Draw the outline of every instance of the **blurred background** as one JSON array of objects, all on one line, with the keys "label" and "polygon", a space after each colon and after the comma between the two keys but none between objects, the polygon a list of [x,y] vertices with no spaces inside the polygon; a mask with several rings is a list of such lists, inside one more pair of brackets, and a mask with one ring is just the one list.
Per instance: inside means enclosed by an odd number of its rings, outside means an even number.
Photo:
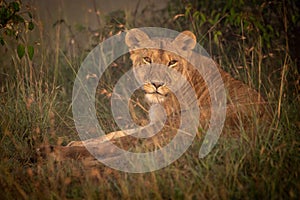
[{"label": "blurred background", "polygon": [[[55,0],[50,2],[45,0],[26,0],[23,4],[29,4],[34,7],[36,15],[42,24],[45,31],[49,36],[55,33],[53,27],[54,24],[61,23],[65,23],[65,27],[69,27],[74,32],[74,41],[78,42],[80,47],[90,44],[87,32],[93,32],[96,34],[98,30],[103,28],[107,23],[107,19],[110,15],[115,24],[124,25],[124,22],[136,24],[136,23],[140,23],[140,27],[145,19],[150,20],[153,15],[157,12],[160,12],[167,7],[167,0],[157,0],[143,1],[139,0],[125,1],[120,0],[110,1],[100,0],[79,1],[81,0],[67,1]],[[68,40],[64,40],[66,43]],[[81,29],[79,34],[79,30]]]}]

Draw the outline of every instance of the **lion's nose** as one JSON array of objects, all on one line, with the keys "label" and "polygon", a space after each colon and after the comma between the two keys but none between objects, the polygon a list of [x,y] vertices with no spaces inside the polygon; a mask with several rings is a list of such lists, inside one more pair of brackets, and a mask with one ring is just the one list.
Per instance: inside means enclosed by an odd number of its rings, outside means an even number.
[{"label": "lion's nose", "polygon": [[165,84],[162,82],[151,82],[152,85],[157,89]]}]

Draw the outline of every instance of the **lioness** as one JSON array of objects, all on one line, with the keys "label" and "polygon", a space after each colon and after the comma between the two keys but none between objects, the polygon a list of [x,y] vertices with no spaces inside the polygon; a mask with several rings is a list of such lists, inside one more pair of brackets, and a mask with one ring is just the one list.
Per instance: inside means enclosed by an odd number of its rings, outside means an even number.
[{"label": "lioness", "polygon": [[[150,70],[141,70],[141,68],[157,64],[163,65],[164,67],[173,69],[184,76],[196,93],[197,104],[201,111],[199,119],[201,127],[205,131],[209,124],[209,120],[211,116],[210,106],[211,102],[209,91],[202,74],[201,74],[186,60],[179,55],[173,52],[160,49],[150,48],[137,48],[143,46],[152,46],[158,43],[164,47],[168,46],[176,52],[176,48],[183,52],[188,54],[193,51],[196,44],[196,37],[191,31],[185,31],[181,33],[173,40],[160,41],[150,37],[144,32],[138,29],[132,29],[126,33],[125,41],[130,51],[130,58],[133,64],[134,73],[137,79],[144,80],[142,88],[145,94],[146,101],[150,104],[160,104],[164,107],[167,117],[169,117],[169,123],[173,120],[172,116],[180,115],[180,105],[176,97],[170,89],[169,84],[173,80],[164,81],[158,80],[145,79]],[[267,113],[267,104],[258,92],[240,81],[235,79],[225,71],[218,67],[219,72],[223,81],[227,96],[226,112],[225,129],[234,129],[241,125],[248,126],[249,122],[255,119],[260,119],[265,117]],[[92,145],[104,143],[107,140],[114,140],[135,133],[135,130],[128,130],[126,131],[118,131],[110,133],[102,137],[83,141],[72,141],[67,146],[62,149],[75,147],[82,147],[85,145]],[[211,64],[211,59],[200,55],[197,59],[197,63],[205,66]],[[73,151],[80,151],[77,148]]]}]

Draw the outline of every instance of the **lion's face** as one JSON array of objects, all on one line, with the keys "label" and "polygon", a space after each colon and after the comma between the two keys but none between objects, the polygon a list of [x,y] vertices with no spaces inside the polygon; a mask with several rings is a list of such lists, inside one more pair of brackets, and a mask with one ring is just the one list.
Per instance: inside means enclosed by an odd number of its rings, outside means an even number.
[{"label": "lion's face", "polygon": [[139,50],[131,57],[134,57],[134,73],[136,78],[143,84],[142,88],[145,93],[146,100],[150,103],[163,103],[168,98],[171,93],[172,89],[171,90],[172,85],[178,81],[179,77],[170,70],[174,69],[179,71],[182,64],[178,56],[172,53],[166,51],[154,49],[142,49],[144,50]]},{"label": "lion's face", "polygon": [[146,100],[150,103],[163,103],[172,96],[172,92],[177,89],[182,87],[180,75],[184,75],[186,70],[185,66],[187,65],[186,61],[179,56],[179,53],[183,51],[187,52],[195,46],[195,36],[190,32],[182,33],[173,40],[150,39],[146,33],[136,29],[127,33],[126,38],[126,42],[131,51],[131,59],[133,63],[133,69],[136,79],[143,85],[142,88],[145,93]]}]

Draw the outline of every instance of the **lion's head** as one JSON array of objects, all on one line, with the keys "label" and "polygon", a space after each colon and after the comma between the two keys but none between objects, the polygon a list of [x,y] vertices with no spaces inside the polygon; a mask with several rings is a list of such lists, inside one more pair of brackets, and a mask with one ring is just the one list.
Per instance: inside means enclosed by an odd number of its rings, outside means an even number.
[{"label": "lion's head", "polygon": [[[180,110],[181,104],[179,105],[177,99],[176,91],[180,90],[181,94],[185,96],[187,85],[183,82],[188,82],[196,93],[197,103],[201,110],[200,120],[207,124],[207,120],[210,119],[212,102],[211,95],[207,83],[204,78],[214,84],[214,89],[213,93],[218,93],[218,85],[224,85],[226,92],[227,100],[226,109],[227,121],[240,121],[241,118],[252,119],[248,116],[259,115],[264,112],[266,103],[258,92],[242,82],[234,79],[231,75],[222,70],[212,59],[205,55],[195,53],[194,49],[197,43],[195,35],[189,31],[182,32],[173,39],[159,38],[154,37],[150,38],[147,34],[139,29],[132,29],[126,34],[125,41],[131,53],[130,57],[133,63],[133,69],[136,79],[140,82],[145,93],[146,100],[151,104],[160,103],[164,106],[168,115],[172,112]],[[197,66],[192,66],[190,61],[193,59],[192,63],[197,64]],[[180,77],[184,77],[186,81],[182,81]],[[222,79],[217,78],[219,73]],[[187,106],[191,105],[189,101]]]},{"label": "lion's head", "polygon": [[187,75],[187,61],[178,55],[182,55],[183,52],[187,54],[196,46],[196,37],[191,31],[185,31],[180,34],[173,40],[169,39],[151,38],[144,32],[138,29],[132,29],[127,33],[125,41],[131,52],[131,59],[133,63],[133,69],[135,76],[143,85],[146,100],[150,103],[164,103],[174,97],[170,92],[182,87],[183,83],[180,83],[181,78],[179,74],[183,75],[186,79]]}]

